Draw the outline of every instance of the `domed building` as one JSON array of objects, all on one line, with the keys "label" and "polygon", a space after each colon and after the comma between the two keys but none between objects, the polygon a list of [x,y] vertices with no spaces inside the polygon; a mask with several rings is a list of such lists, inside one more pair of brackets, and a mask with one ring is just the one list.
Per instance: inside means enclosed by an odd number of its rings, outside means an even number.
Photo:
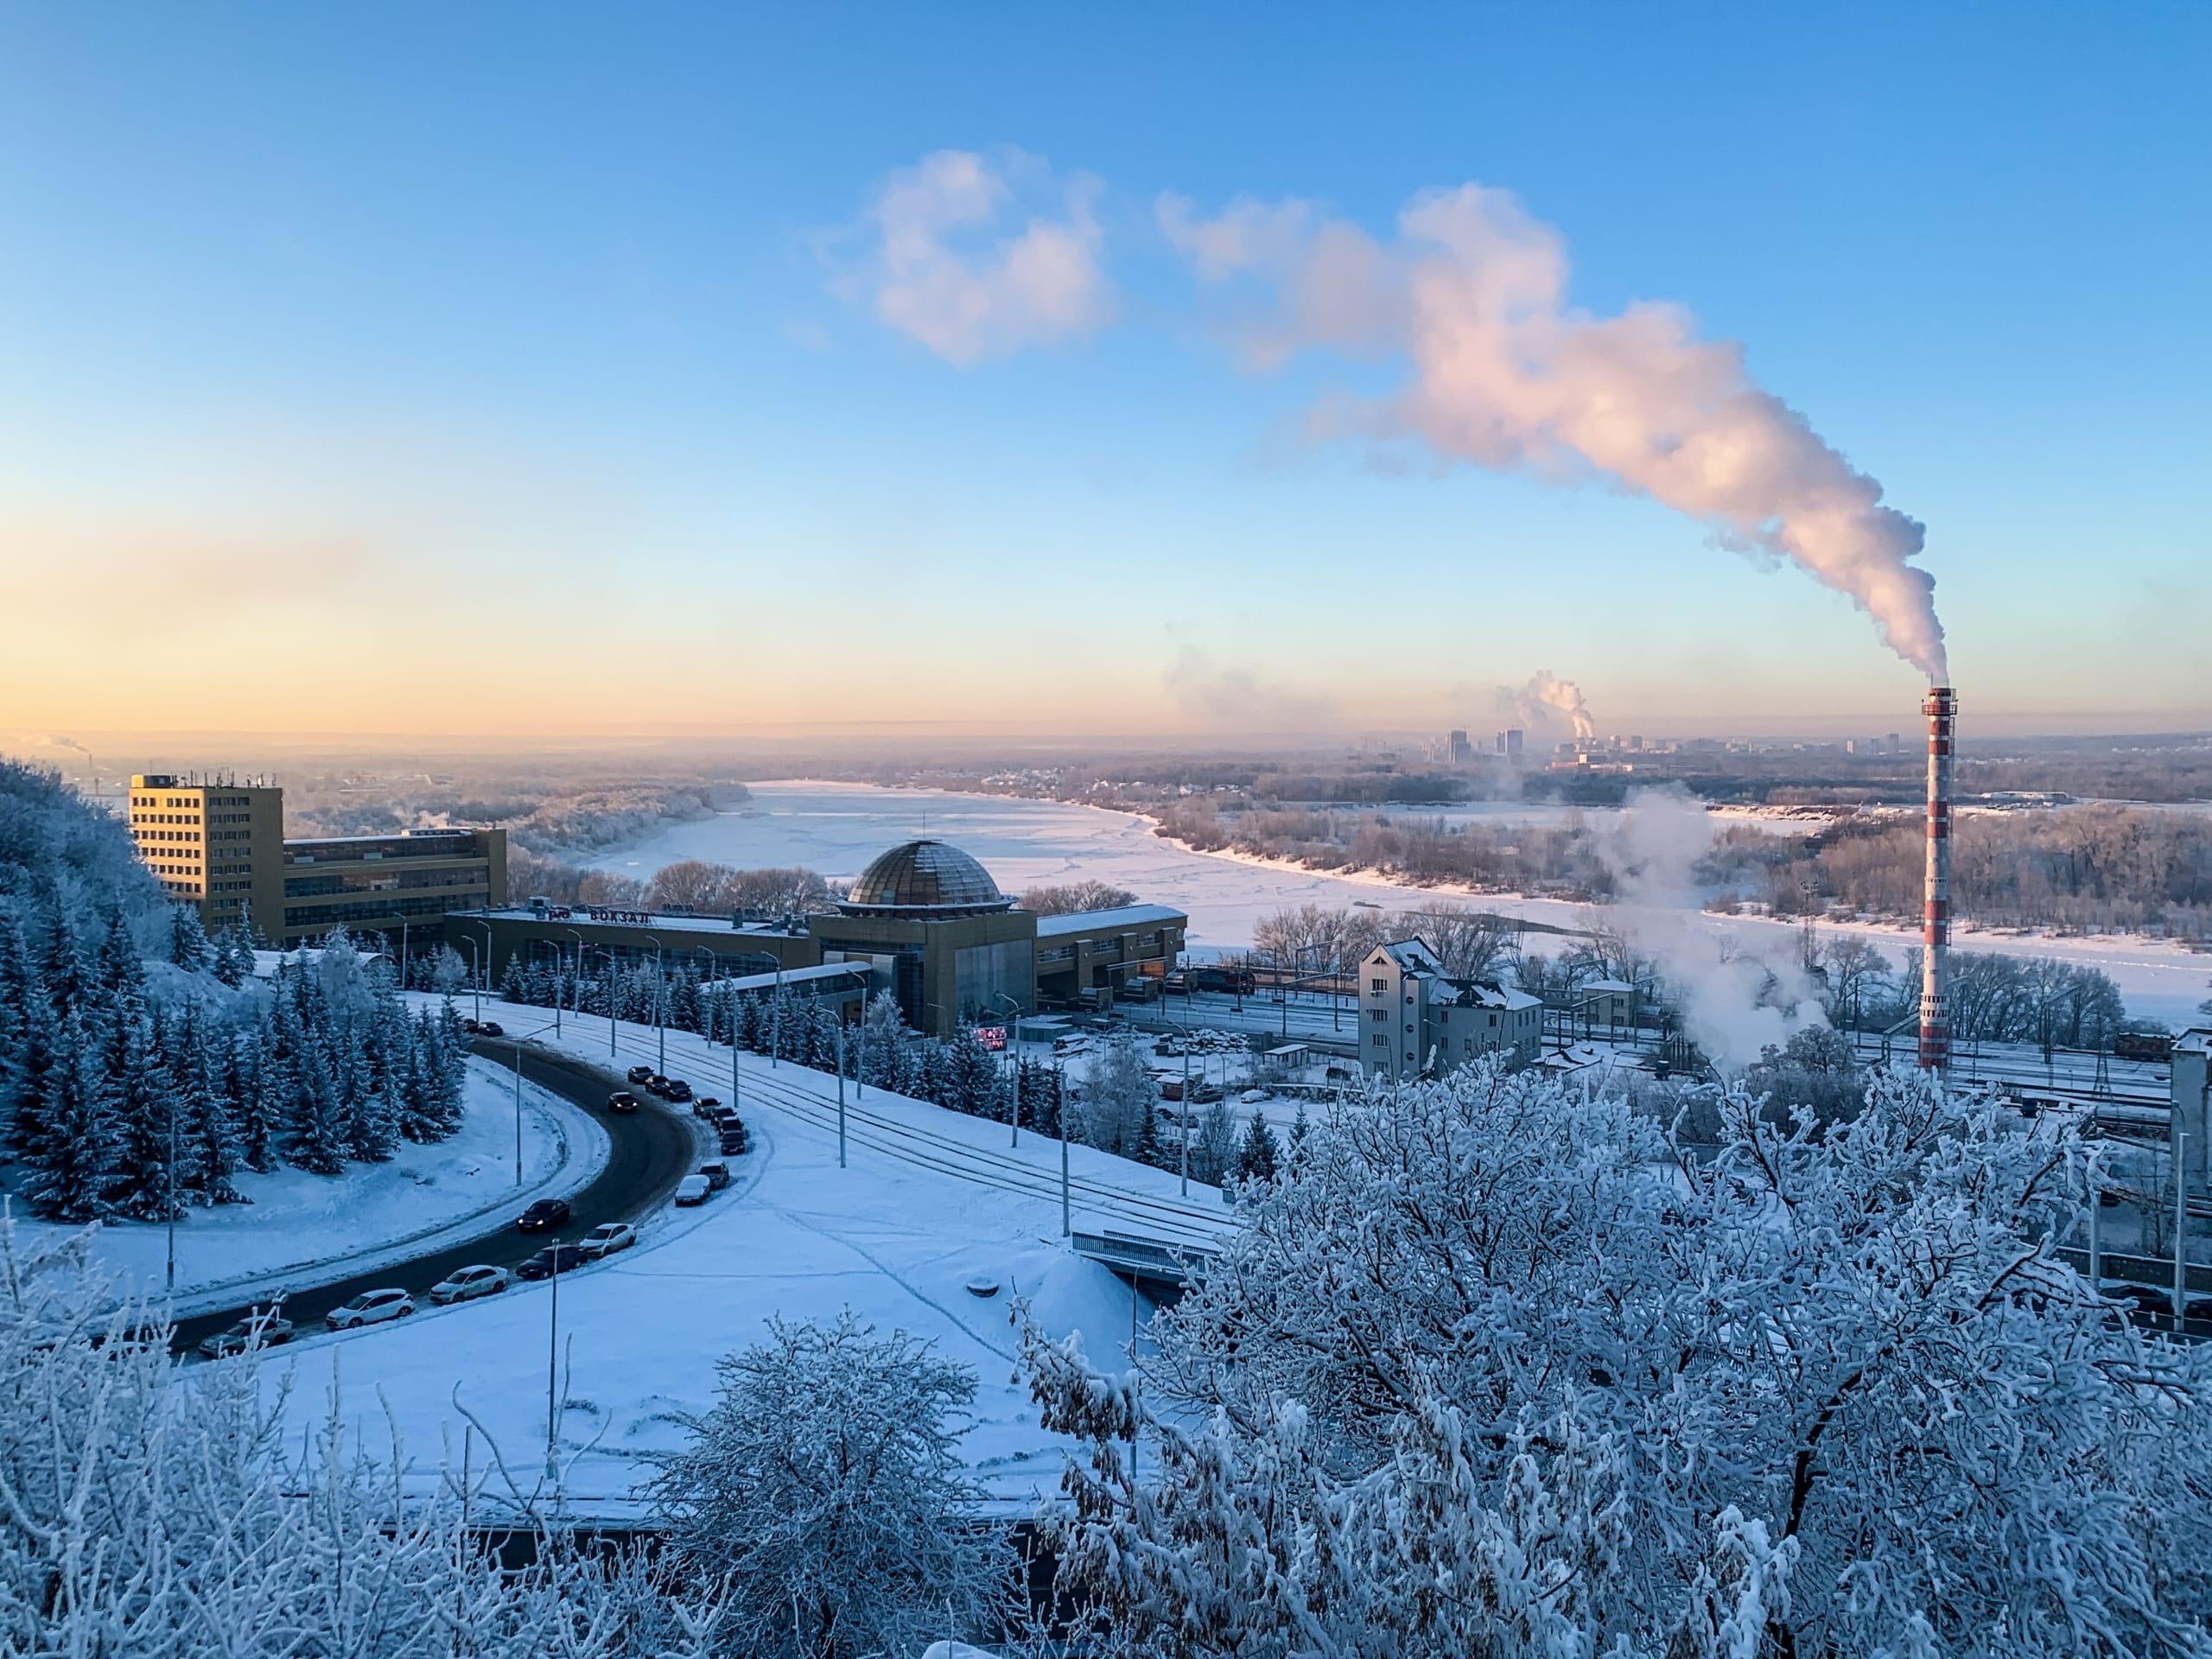
[{"label": "domed building", "polygon": [[879,855],[858,875],[839,908],[844,914],[938,919],[1010,910],[1014,901],[1001,893],[988,871],[969,854],[940,840],[924,838],[900,844]]},{"label": "domed building", "polygon": [[543,901],[448,915],[444,931],[456,950],[483,950],[494,979],[540,941],[557,957],[563,950],[585,950],[623,965],[703,957],[721,964],[722,982],[749,991],[779,986],[787,994],[820,998],[855,1014],[866,997],[889,989],[911,1027],[939,1038],[1051,1004],[1103,1006],[1117,995],[1142,994],[1172,968],[1183,950],[1187,918],[1181,912],[1153,904],[1044,918],[1020,909],[973,855],[942,840],[924,837],[893,847],[869,861],[831,910],[800,918],[579,909]]}]

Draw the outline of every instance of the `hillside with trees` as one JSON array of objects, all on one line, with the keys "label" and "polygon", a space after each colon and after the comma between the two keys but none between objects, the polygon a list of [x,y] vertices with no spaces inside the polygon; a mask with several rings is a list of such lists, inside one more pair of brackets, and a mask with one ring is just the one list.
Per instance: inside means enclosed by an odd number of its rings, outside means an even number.
[{"label": "hillside with trees", "polygon": [[6,1185],[33,1215],[58,1221],[169,1220],[186,1207],[241,1202],[238,1176],[286,1165],[330,1176],[350,1162],[388,1160],[397,1141],[442,1140],[459,1126],[464,1049],[454,1017],[408,1013],[385,974],[370,969],[342,934],[267,984],[252,980],[253,954],[240,937],[207,938],[192,908],[168,905],[135,856],[125,826],[41,772],[0,763],[0,1132],[13,1163]]}]

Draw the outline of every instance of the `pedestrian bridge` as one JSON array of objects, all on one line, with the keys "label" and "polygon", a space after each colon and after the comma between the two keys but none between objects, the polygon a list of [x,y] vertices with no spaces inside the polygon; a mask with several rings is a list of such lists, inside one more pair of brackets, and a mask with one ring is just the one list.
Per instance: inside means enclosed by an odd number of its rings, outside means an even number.
[{"label": "pedestrian bridge", "polygon": [[1185,1241],[1154,1238],[1109,1230],[1095,1232],[1077,1230],[1072,1234],[1072,1246],[1077,1254],[1105,1265],[1116,1273],[1154,1282],[1184,1287],[1201,1277],[1215,1253],[1211,1249]]}]

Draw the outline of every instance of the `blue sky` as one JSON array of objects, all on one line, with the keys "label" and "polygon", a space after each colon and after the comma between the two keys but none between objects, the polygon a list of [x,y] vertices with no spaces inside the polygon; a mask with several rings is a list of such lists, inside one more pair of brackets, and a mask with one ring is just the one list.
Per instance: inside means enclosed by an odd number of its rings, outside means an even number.
[{"label": "blue sky", "polygon": [[[1704,526],[1643,498],[1465,467],[1381,470],[1358,448],[1297,438],[1317,399],[1388,383],[1389,368],[1319,358],[1251,373],[1220,335],[1218,313],[1154,222],[1156,197],[1306,199],[1381,237],[1416,191],[1475,181],[1511,190],[1566,240],[1573,303],[1604,315],[1643,298],[1676,301],[1928,530],[1927,552],[1968,714],[2021,727],[2212,725],[2205,272],[2212,267],[2212,11],[2187,7],[930,9],[16,7],[0,32],[0,701],[54,728],[391,731],[722,731],[818,721],[1000,729],[1484,724],[1496,687],[1547,668],[1580,682],[1609,729],[1909,724],[1918,681],[1837,594],[1710,546]],[[1044,204],[1086,177],[1110,321],[964,365],[880,322],[852,281],[883,181],[939,149],[1033,156]],[[206,653],[203,685],[183,700],[155,658],[179,636]],[[325,669],[370,659],[388,696]]]}]

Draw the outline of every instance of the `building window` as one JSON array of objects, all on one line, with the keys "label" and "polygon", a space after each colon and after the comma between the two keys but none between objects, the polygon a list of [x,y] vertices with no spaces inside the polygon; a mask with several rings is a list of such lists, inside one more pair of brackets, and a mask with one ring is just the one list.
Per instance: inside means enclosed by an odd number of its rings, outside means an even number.
[{"label": "building window", "polygon": [[1370,989],[1376,994],[1384,994],[1387,990],[1387,982],[1385,979],[1379,977],[1370,979]]}]

